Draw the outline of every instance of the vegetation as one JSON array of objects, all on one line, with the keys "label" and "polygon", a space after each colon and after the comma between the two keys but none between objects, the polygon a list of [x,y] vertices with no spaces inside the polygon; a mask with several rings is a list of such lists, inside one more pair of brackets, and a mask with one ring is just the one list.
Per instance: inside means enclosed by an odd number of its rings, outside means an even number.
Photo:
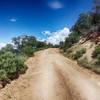
[{"label": "vegetation", "polygon": [[100,57],[98,61],[94,62],[91,63],[90,61],[89,63],[87,58],[82,58],[84,59],[78,60],[78,64],[83,67],[90,69],[95,72],[95,73],[100,74]]},{"label": "vegetation", "polygon": [[27,67],[24,63],[24,59],[20,58],[22,57],[16,56],[17,55],[13,53],[8,51],[7,53],[7,51],[3,53],[0,55],[0,79],[3,83],[1,84],[4,86],[9,82],[14,79],[18,77],[20,75],[18,74],[24,73],[27,69]]},{"label": "vegetation", "polygon": [[94,60],[92,63],[87,61],[89,60],[86,58],[84,58],[80,60],[78,60],[78,64],[86,68],[90,69],[96,73],[100,74],[100,46],[97,46],[94,51],[93,50],[92,56]]},{"label": "vegetation", "polygon": [[97,64],[100,65],[100,54],[97,58]]},{"label": "vegetation", "polygon": [[37,41],[35,37],[33,36],[29,36],[23,35],[25,36],[21,36],[13,38],[12,41],[14,44],[15,49],[16,47],[16,53],[19,54],[27,56],[33,56],[33,55],[35,51],[47,48],[47,46],[45,42],[43,42]]},{"label": "vegetation", "polygon": [[48,45],[44,42],[37,41],[35,37],[33,36],[29,36],[23,35],[25,36],[21,36],[13,38],[12,41],[13,44],[7,44],[6,47],[5,47],[0,50],[0,80],[1,82],[3,87],[8,83],[10,83],[10,81],[19,77],[19,75],[25,73],[28,67],[24,64],[25,61],[27,57],[33,56],[35,51],[41,50],[47,48],[52,47],[51,43],[50,45],[49,43]]},{"label": "vegetation", "polygon": [[94,64],[95,66],[93,70],[97,73],[99,73],[100,75],[100,46],[97,46],[94,51],[92,55],[93,59],[94,57],[95,59],[96,60]]},{"label": "vegetation", "polygon": [[60,48],[64,50],[64,51],[72,46],[79,41],[81,35],[83,35],[87,33],[92,29],[90,28],[94,28],[96,26],[100,25],[100,0],[93,0],[93,5],[92,10],[87,12],[88,13],[82,13],[80,14],[78,19],[75,24],[76,25],[73,25],[70,31],[71,31],[71,34],[66,38],[65,42],[61,42],[60,44]]},{"label": "vegetation", "polygon": [[84,67],[90,69],[92,65],[90,64],[92,63],[89,63],[87,58],[85,56],[85,58],[78,60],[78,63],[79,65]]},{"label": "vegetation", "polygon": [[[92,32],[90,31],[96,32],[100,32],[100,0],[93,0],[93,4],[92,9],[91,11],[87,11],[86,13],[82,13],[80,14],[78,19],[75,24],[75,26],[74,24],[70,30],[71,32],[69,36],[67,38],[66,36],[65,42],[61,42],[59,46],[60,46],[61,52],[62,53],[67,55],[67,57],[70,57],[74,59],[74,60],[78,60],[78,64],[82,66],[90,69],[97,73],[100,73],[100,46],[97,46],[94,51],[92,55],[93,59],[94,59],[94,63],[90,64],[92,63],[87,61],[89,60],[86,58],[80,59],[79,61],[79,58],[83,56],[83,55],[86,51],[86,49],[84,48],[81,50],[77,50],[76,53],[73,49],[73,51],[69,48],[73,48],[71,47],[73,46],[80,40],[80,36],[85,35],[89,33],[89,34],[91,33],[92,35]],[[91,46],[90,49],[92,46],[91,44]],[[72,53],[75,52],[74,54]]]},{"label": "vegetation", "polygon": [[91,18],[92,20],[91,21],[93,25],[97,25],[100,24],[100,0],[93,0],[93,6],[92,7],[93,13],[91,13]]},{"label": "vegetation", "polygon": [[66,50],[67,55],[68,54],[72,53],[72,48],[70,48]]},{"label": "vegetation", "polygon": [[94,65],[94,67],[92,69],[95,73],[100,74],[100,65]]},{"label": "vegetation", "polygon": [[75,55],[74,53],[73,55],[73,59],[76,60],[83,56],[84,53],[86,53],[86,48],[82,48],[81,50],[76,51]]},{"label": "vegetation", "polygon": [[90,29],[92,25],[91,24],[91,20],[89,16],[88,15],[88,14],[81,13],[79,16],[79,17],[74,26],[72,26],[71,31],[70,29],[71,33],[66,39],[65,42],[60,44],[60,48],[65,50],[72,47],[73,45],[79,41],[81,35],[85,34],[87,30],[89,30]]},{"label": "vegetation", "polygon": [[96,57],[100,56],[100,46],[97,46],[94,51],[92,55],[93,58],[98,58]]}]

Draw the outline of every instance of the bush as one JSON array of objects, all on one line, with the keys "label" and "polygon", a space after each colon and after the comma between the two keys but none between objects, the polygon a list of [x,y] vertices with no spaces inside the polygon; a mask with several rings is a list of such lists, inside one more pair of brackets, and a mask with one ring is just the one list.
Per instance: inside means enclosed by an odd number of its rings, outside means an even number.
[{"label": "bush", "polygon": [[99,61],[98,61],[95,63],[88,62],[88,59],[86,58],[82,58],[84,59],[78,60],[78,64],[83,67],[90,69],[94,72],[98,74],[100,74],[100,59],[99,57]]},{"label": "bush", "polygon": [[21,53],[22,55],[26,55],[26,56],[30,57],[34,55],[34,51],[32,47],[30,46],[25,46],[24,48],[23,46]]},{"label": "bush", "polygon": [[86,48],[82,48],[81,51],[82,54],[86,53]]},{"label": "bush", "polygon": [[72,53],[72,48],[70,48],[66,50],[67,55],[68,54]]},{"label": "bush", "polygon": [[98,46],[97,46],[94,51],[92,55],[93,58],[97,58],[95,59],[97,60],[94,65],[96,67],[93,67],[93,71],[96,73],[100,74],[100,47]]},{"label": "bush", "polygon": [[98,55],[98,57],[96,59],[95,65],[100,65],[100,55]]},{"label": "bush", "polygon": [[97,63],[100,64],[100,55],[98,55],[97,59]]},{"label": "bush", "polygon": [[78,59],[83,56],[84,53],[86,53],[86,48],[82,48],[81,50],[75,52],[77,53],[73,54],[73,58],[74,60]]},{"label": "bush", "polygon": [[100,74],[100,64],[99,66],[95,65],[97,66],[93,67],[93,69],[92,69],[95,73]]},{"label": "bush", "polygon": [[100,56],[100,46],[97,46],[93,52],[92,55],[93,58],[97,58],[98,56],[99,54]]},{"label": "bush", "polygon": [[78,64],[81,66],[88,68],[91,68],[91,64],[89,63],[87,58],[86,57],[80,60],[78,60]]},{"label": "bush", "polygon": [[24,59],[20,58],[22,57],[17,56],[14,54],[10,52],[6,52],[0,55],[0,80],[3,81],[3,85],[4,83],[8,83],[8,80],[12,80],[18,77],[19,75],[19,74],[23,73],[27,70],[27,66],[25,65],[24,64]]},{"label": "bush", "polygon": [[75,60],[80,58],[81,56],[82,58],[82,53],[80,51],[76,51],[75,55],[74,53],[73,56],[74,61]]},{"label": "bush", "polygon": [[6,80],[8,79],[7,74],[5,70],[0,70],[0,80],[3,80],[1,81]]}]

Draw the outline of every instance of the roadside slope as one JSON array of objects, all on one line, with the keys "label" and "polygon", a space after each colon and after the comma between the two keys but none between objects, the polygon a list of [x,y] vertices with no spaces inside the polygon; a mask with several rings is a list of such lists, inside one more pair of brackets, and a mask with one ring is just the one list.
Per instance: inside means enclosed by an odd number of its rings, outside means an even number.
[{"label": "roadside slope", "polygon": [[34,57],[29,58],[26,62],[29,68],[25,75],[20,76],[20,78],[14,81],[10,84],[5,87],[4,89],[0,90],[0,100],[100,100],[100,82],[99,80],[95,80],[94,76],[87,74],[89,72],[82,72],[80,68],[78,68],[77,64],[74,63],[70,60],[66,58],[60,54],[58,49],[48,49],[46,50],[37,52]]}]

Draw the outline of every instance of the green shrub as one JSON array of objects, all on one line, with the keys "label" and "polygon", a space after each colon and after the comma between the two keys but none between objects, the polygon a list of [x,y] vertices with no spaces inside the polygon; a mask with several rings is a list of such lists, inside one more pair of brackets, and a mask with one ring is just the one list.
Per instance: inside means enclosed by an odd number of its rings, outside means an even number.
[{"label": "green shrub", "polygon": [[7,74],[5,70],[0,70],[0,80],[2,81],[8,79]]},{"label": "green shrub", "polygon": [[82,57],[82,53],[80,51],[76,51],[75,55],[74,53],[73,56],[74,61],[75,60],[81,57]]},{"label": "green shrub", "polygon": [[72,48],[70,48],[66,50],[67,55],[68,54],[72,53]]},{"label": "green shrub", "polygon": [[65,54],[68,58],[72,58],[72,48],[70,48],[66,50]]},{"label": "green shrub", "polygon": [[96,59],[95,65],[100,65],[100,55],[98,55],[98,57]]},{"label": "green shrub", "polygon": [[92,55],[93,58],[97,58],[98,56],[99,54],[100,56],[100,46],[97,46],[93,52]]},{"label": "green shrub", "polygon": [[73,54],[73,58],[74,60],[78,59],[83,56],[84,53],[86,53],[86,48],[82,48],[81,50],[75,52],[77,53]]},{"label": "green shrub", "polygon": [[93,58],[96,58],[96,61],[93,68],[93,71],[99,74],[100,74],[100,46],[97,46],[94,51],[92,55]]},{"label": "green shrub", "polygon": [[82,48],[81,51],[82,54],[86,53],[86,48]]},{"label": "green shrub", "polygon": [[24,65],[24,59],[22,59],[22,57],[17,56],[14,54],[10,52],[6,52],[0,55],[0,80],[1,80],[5,83],[9,81],[7,80],[12,80],[18,77],[20,73],[24,73],[27,69],[27,67],[28,66]]},{"label": "green shrub", "polygon": [[92,69],[95,73],[100,74],[100,65],[97,66],[96,64],[95,67],[92,68]]},{"label": "green shrub", "polygon": [[100,64],[100,55],[98,55],[97,59],[97,63]]},{"label": "green shrub", "polygon": [[87,58],[86,57],[80,60],[78,60],[78,64],[81,66],[88,68],[91,68],[92,67],[90,63],[89,63]]},{"label": "green shrub", "polygon": [[5,70],[1,69],[0,72],[0,81],[3,81],[1,83],[3,87],[8,83],[10,82],[9,77],[8,79],[7,72]]},{"label": "green shrub", "polygon": [[94,72],[98,74],[100,74],[100,57],[99,59],[98,57],[99,61],[95,62],[97,63],[93,62],[95,63],[88,62],[88,59],[86,58],[82,58],[84,59],[78,60],[78,64],[83,67],[90,69]]},{"label": "green shrub", "polygon": [[30,46],[25,46],[24,48],[23,46],[21,53],[22,55],[26,55],[26,56],[30,57],[34,55],[34,51],[32,47]]}]

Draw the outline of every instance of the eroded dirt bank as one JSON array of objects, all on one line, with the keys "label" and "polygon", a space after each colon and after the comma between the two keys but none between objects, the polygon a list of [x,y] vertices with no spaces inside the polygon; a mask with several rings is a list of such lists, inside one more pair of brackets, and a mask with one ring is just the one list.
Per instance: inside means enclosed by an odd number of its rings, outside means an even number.
[{"label": "eroded dirt bank", "polygon": [[96,79],[95,74],[89,74],[88,71],[85,72],[74,63],[70,60],[66,58],[62,55],[59,53],[58,49],[48,49],[46,50],[37,52],[34,57],[29,58],[26,62],[29,68],[25,74],[19,77],[20,78],[14,81],[10,84],[5,87],[4,89],[0,90],[0,100],[100,100],[100,81]]}]

